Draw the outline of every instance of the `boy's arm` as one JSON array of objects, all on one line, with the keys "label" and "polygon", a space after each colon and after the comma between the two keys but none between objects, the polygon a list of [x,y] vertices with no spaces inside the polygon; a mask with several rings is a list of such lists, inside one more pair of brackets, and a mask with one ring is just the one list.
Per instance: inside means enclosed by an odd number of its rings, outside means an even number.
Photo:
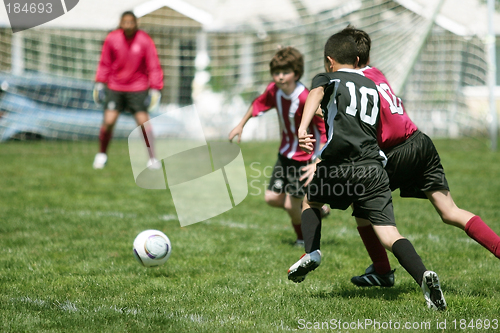
[{"label": "boy's arm", "polygon": [[243,117],[239,124],[229,133],[229,140],[231,143],[233,139],[237,134],[238,138],[238,144],[240,143],[242,134],[243,128],[249,119],[252,118],[253,110],[253,105],[250,105],[250,106],[246,113]]},{"label": "boy's arm", "polygon": [[253,117],[258,116],[264,112],[274,107],[275,107],[275,93],[277,89],[274,82],[271,82],[267,87],[264,93],[257,97],[252,103],[240,122],[229,134],[229,141],[232,142],[233,138],[238,134],[238,144],[241,140],[241,135],[244,127],[248,120]]},{"label": "boy's arm", "polygon": [[300,148],[309,154],[313,152],[314,146],[313,144],[316,140],[312,138],[314,134],[308,134],[307,130],[316,112],[317,111],[324,96],[324,86],[320,86],[315,88],[310,91],[305,104],[300,125],[298,131],[299,144]]}]

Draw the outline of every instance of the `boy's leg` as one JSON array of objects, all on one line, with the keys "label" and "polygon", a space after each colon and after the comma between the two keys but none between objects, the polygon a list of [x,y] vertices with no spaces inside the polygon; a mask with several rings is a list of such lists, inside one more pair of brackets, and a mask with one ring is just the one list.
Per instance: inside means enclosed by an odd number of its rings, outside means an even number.
[{"label": "boy's leg", "polygon": [[469,237],[470,237],[487,249],[498,258],[500,258],[500,236],[495,233],[491,228],[484,223],[480,217],[460,208],[456,206],[449,191],[443,190],[441,191],[425,192],[431,202],[445,223],[455,226],[465,231]]},{"label": "boy's leg", "polygon": [[320,250],[321,228],[321,208],[323,204],[319,203],[309,202],[305,197],[302,206],[302,213],[301,218],[302,232],[304,236],[305,250],[306,253],[310,253],[316,250]]},{"label": "boy's leg", "polygon": [[359,276],[355,276],[351,278],[351,282],[357,286],[362,287],[372,287],[376,286],[385,287],[390,287],[394,286],[394,270],[392,270],[388,259],[387,253],[374,231],[372,224],[366,219],[356,217],[356,221],[358,225],[357,229],[368,253],[373,263],[365,270],[365,273]]},{"label": "boy's leg", "polygon": [[434,272],[428,271],[410,241],[402,237],[395,226],[386,226],[374,225],[374,229],[381,242],[388,250],[392,251],[394,255],[402,266],[414,279],[421,288],[424,294],[428,307],[438,310],[446,310],[446,303],[440,285],[438,275]]},{"label": "boy's leg", "polygon": [[304,237],[305,249],[306,253],[293,265],[288,269],[288,279],[294,282],[299,283],[303,281],[308,273],[318,267],[321,262],[320,242],[321,234],[321,216],[320,209],[323,204],[313,203],[309,202],[305,197],[302,206],[302,216],[301,220],[302,224],[302,230]]},{"label": "boy's leg", "polygon": [[107,150],[112,137],[113,129],[116,122],[119,116],[119,112],[116,110],[112,110],[108,109],[104,111],[103,123],[100,129],[99,138],[100,147],[99,145],[99,152],[95,156],[93,164],[93,169],[103,169],[107,162]]},{"label": "boy's leg", "polygon": [[301,221],[300,219],[302,198],[295,198],[285,194],[286,193],[278,193],[268,189],[265,193],[265,199],[266,203],[273,207],[284,208],[287,212],[291,218],[291,222],[297,237],[296,244],[302,246],[303,244],[303,236],[301,228]]},{"label": "boy's leg", "polygon": [[284,207],[291,219],[291,222],[297,236],[297,245],[303,245],[303,234],[301,228],[301,210],[303,199],[289,195],[286,196],[284,203]]},{"label": "boy's leg", "polygon": [[266,203],[272,207],[280,208],[284,208],[285,198],[286,200],[286,194],[284,193],[278,193],[268,189],[265,192],[265,199]]},{"label": "boy's leg", "polygon": [[419,285],[421,285],[423,273],[427,270],[426,269],[421,259],[410,242],[401,235],[395,226],[387,225],[374,225],[373,228],[378,237],[385,248],[393,253],[403,267],[406,269]]},{"label": "boy's leg", "polygon": [[380,274],[384,274],[389,273],[391,269],[387,254],[385,249],[379,240],[374,230],[372,225],[369,220],[356,217],[357,227],[358,232],[372,261],[375,273]]},{"label": "boy's leg", "polygon": [[105,110],[104,115],[103,123],[101,127],[99,136],[100,144],[100,153],[107,153],[107,149],[112,137],[114,126],[119,116],[119,112],[116,110]]}]

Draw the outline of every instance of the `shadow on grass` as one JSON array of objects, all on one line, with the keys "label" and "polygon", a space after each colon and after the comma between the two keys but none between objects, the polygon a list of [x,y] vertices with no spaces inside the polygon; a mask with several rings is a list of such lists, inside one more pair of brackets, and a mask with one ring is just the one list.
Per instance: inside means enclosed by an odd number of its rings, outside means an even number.
[{"label": "shadow on grass", "polygon": [[[337,244],[337,243],[334,238],[330,238],[328,239],[322,239],[321,242],[321,246],[328,246],[333,244]],[[292,238],[288,239],[281,239],[281,244],[293,246],[295,245],[295,240],[292,240]]]},{"label": "shadow on grass", "polygon": [[414,292],[416,287],[408,285],[402,285],[389,288],[374,287],[372,288],[358,288],[354,287],[351,289],[343,289],[327,291],[322,291],[311,293],[311,297],[319,298],[324,299],[332,298],[336,298],[340,297],[349,299],[356,298],[369,298],[376,299],[395,300],[399,298],[401,294],[406,294]]}]

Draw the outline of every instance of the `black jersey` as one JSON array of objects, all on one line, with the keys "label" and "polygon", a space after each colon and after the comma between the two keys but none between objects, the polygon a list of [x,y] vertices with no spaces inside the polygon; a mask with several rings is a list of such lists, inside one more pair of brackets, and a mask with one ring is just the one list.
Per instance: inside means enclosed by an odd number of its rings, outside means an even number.
[{"label": "black jersey", "polygon": [[377,127],[379,119],[380,104],[378,91],[374,82],[364,76],[359,70],[342,69],[332,73],[322,73],[315,76],[312,83],[312,89],[322,86],[324,87],[324,97],[321,103],[321,107],[323,111],[327,136],[327,141],[321,153],[321,159],[336,164],[353,163],[371,160],[384,161],[385,157],[381,153],[377,143]]}]

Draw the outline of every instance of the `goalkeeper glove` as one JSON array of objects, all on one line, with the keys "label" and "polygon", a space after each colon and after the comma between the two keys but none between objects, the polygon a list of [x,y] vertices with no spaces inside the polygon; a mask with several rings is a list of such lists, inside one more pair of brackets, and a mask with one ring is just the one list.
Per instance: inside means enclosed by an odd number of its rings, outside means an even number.
[{"label": "goalkeeper glove", "polygon": [[150,112],[154,110],[159,106],[161,98],[161,93],[159,90],[155,89],[150,89],[149,92],[148,96],[145,100],[144,103],[147,108],[147,111]]},{"label": "goalkeeper glove", "polygon": [[94,102],[98,105],[101,105],[105,100],[105,86],[104,84],[100,82],[96,82],[94,86],[93,93],[93,98]]}]

